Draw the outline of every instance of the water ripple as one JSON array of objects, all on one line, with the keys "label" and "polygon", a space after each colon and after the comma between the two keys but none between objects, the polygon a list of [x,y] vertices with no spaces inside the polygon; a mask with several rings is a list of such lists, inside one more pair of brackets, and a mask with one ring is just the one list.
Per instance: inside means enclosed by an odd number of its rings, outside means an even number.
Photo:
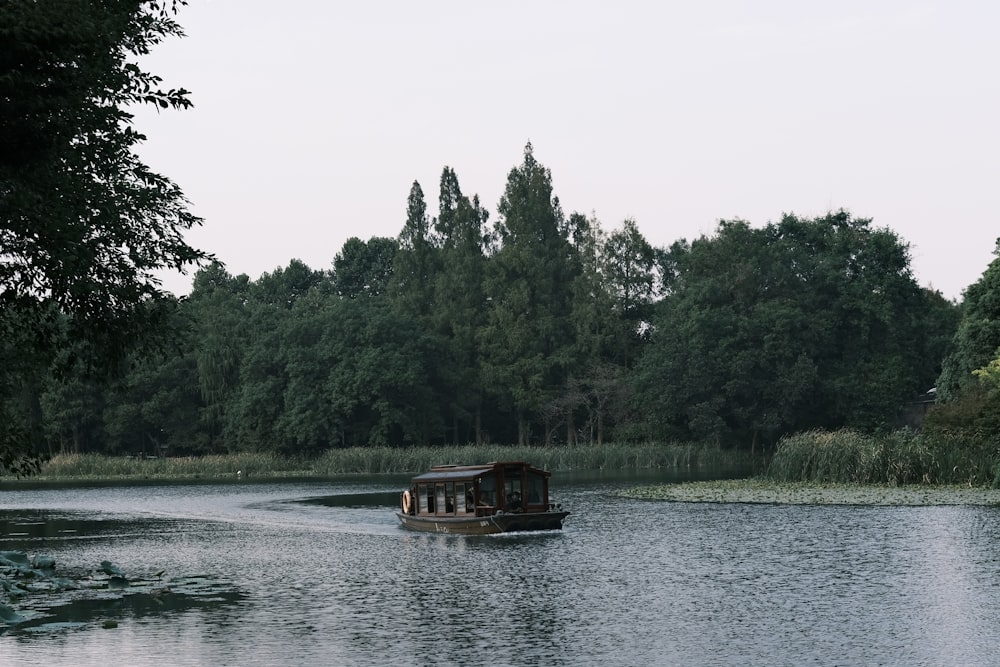
[{"label": "water ripple", "polygon": [[86,624],[40,635],[11,629],[0,642],[0,665],[105,665],[112,654],[116,664],[223,665],[803,665],[989,665],[1000,652],[1000,564],[993,549],[1000,536],[998,509],[978,507],[899,508],[658,503],[617,498],[612,481],[560,488],[560,500],[573,511],[563,532],[466,538],[414,533],[400,529],[393,515],[394,487],[383,479],[327,483],[42,490],[0,493],[0,547],[55,554],[60,563],[81,566],[107,559],[143,570],[165,569],[178,576],[197,574],[231,583],[243,595],[237,604],[140,616],[122,615],[115,631]]}]

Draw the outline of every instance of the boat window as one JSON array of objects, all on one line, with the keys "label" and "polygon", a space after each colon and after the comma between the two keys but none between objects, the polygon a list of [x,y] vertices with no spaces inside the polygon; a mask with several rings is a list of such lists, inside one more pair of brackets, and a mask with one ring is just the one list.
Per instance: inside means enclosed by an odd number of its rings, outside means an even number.
[{"label": "boat window", "polygon": [[455,496],[457,513],[465,513],[474,511],[474,503],[471,485],[467,486],[463,481],[455,484]]},{"label": "boat window", "polygon": [[418,513],[426,513],[433,510],[433,506],[432,489],[425,484],[420,484],[417,491],[418,501]]},{"label": "boat window", "polygon": [[455,513],[455,486],[454,482],[447,482],[445,485],[445,511],[450,514]]},{"label": "boat window", "polygon": [[436,485],[436,501],[437,513],[441,514],[446,512],[446,495],[445,486],[442,482]]},{"label": "boat window", "polygon": [[487,473],[478,479],[479,485],[479,505],[496,506],[496,477],[494,473]]},{"label": "boat window", "polygon": [[522,508],[522,488],[521,469],[517,467],[509,467],[505,469],[504,482],[504,490],[507,509],[516,511]]},{"label": "boat window", "polygon": [[544,496],[544,476],[537,472],[529,471],[527,475],[527,503],[533,505],[540,505],[545,503]]}]

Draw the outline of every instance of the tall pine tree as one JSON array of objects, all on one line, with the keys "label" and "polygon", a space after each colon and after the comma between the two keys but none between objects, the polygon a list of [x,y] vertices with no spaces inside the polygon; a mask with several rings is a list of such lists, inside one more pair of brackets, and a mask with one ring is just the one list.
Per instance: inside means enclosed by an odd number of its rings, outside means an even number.
[{"label": "tall pine tree", "polygon": [[500,217],[495,226],[499,246],[489,264],[486,280],[486,293],[489,304],[486,327],[483,331],[484,355],[484,378],[492,391],[514,411],[517,420],[518,442],[523,445],[529,443],[531,416],[538,416],[546,400],[563,388],[573,352],[571,314],[574,262],[562,211],[558,199],[554,197],[550,171],[536,161],[530,143],[525,147],[523,163],[509,172],[506,188],[498,208]]}]

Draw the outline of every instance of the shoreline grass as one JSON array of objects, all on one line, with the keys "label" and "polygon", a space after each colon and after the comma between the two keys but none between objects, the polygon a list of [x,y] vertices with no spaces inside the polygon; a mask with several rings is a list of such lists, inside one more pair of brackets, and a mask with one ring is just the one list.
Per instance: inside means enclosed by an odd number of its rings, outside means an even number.
[{"label": "shoreline grass", "polygon": [[[146,459],[89,454],[59,455],[44,463],[38,475],[20,479],[20,483],[167,481],[220,481],[243,478],[267,479],[324,478],[357,474],[417,474],[439,464],[465,464],[504,460],[524,460],[550,471],[727,469],[753,471],[753,478],[650,486],[626,490],[621,494],[633,498],[685,502],[877,505],[930,505],[953,504],[1000,505],[1000,448],[990,437],[951,437],[940,433],[929,435],[903,430],[875,437],[844,430],[833,432],[814,431],[792,435],[780,441],[770,461],[739,451],[692,443],[609,444],[568,447],[481,445],[394,448],[388,447],[332,449],[315,458],[285,457],[267,453],[251,453]],[[13,476],[0,474],[0,482],[16,486],[18,482]]]},{"label": "shoreline grass", "polygon": [[1000,443],[987,434],[967,433],[924,433],[903,429],[876,436],[845,429],[833,432],[812,431],[795,434],[784,438],[780,441],[765,475],[768,479],[781,482],[833,482],[898,486],[911,484],[987,486],[1000,487]]},{"label": "shoreline grass", "polygon": [[[383,447],[334,449],[312,459],[280,456],[268,453],[238,453],[192,457],[141,458],[95,454],[59,454],[43,464],[38,474],[21,480],[27,482],[87,480],[91,481],[168,480],[220,480],[236,478],[321,478],[353,474],[417,474],[439,464],[467,464],[504,460],[522,460],[551,471],[586,470],[675,469],[714,466],[745,466],[749,469],[753,462],[749,453],[695,444],[646,443],[642,444],[609,444],[572,447],[551,447],[484,445],[397,448]],[[0,475],[0,482],[14,482],[16,478],[10,475]]]},{"label": "shoreline grass", "polygon": [[781,439],[766,470],[746,479],[650,486],[625,490],[622,495],[633,498],[683,502],[846,505],[1000,505],[1000,445],[987,434],[938,432],[920,433],[906,429],[875,436],[844,429],[836,432],[812,431],[795,434]]}]

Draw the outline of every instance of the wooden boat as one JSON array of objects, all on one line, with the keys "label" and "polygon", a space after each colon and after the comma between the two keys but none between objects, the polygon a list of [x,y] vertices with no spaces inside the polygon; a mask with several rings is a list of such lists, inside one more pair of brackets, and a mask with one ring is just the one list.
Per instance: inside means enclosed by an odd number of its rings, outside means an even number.
[{"label": "wooden boat", "polygon": [[401,511],[396,513],[404,527],[427,532],[468,534],[483,534],[561,529],[563,520],[570,513],[549,501],[548,482],[551,473],[518,461],[469,466],[435,466],[429,471],[413,478],[410,487],[401,493]]}]

